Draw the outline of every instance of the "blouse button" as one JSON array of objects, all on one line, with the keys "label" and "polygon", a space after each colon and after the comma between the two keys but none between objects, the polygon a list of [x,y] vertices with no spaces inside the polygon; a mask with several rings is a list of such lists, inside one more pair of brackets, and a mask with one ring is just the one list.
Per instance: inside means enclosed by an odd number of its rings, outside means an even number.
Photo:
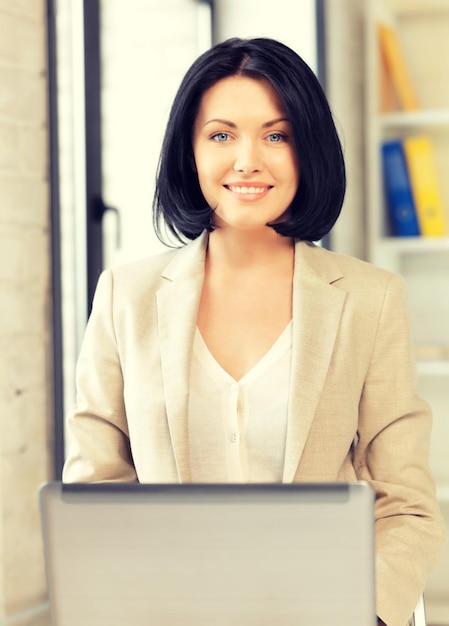
[{"label": "blouse button", "polygon": [[230,441],[233,443],[236,443],[237,441],[237,435],[236,433],[232,433],[230,437]]}]

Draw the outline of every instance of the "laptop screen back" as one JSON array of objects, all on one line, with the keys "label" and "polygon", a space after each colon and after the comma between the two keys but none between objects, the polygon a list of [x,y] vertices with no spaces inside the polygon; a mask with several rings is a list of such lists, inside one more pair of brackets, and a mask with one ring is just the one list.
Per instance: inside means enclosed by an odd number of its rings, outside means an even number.
[{"label": "laptop screen back", "polygon": [[40,495],[45,555],[53,626],[299,626],[371,626],[375,625],[373,492],[366,483],[271,485],[66,485],[51,483],[42,487]]}]

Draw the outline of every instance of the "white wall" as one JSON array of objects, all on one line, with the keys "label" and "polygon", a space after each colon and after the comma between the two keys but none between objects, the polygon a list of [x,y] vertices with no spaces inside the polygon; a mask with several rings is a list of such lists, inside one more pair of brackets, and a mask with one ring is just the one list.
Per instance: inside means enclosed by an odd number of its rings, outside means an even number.
[{"label": "white wall", "polygon": [[364,61],[364,19],[365,3],[358,0],[326,0],[325,6],[326,56],[326,92],[342,142],[347,170],[347,190],[341,215],[331,233],[331,247],[337,252],[361,258],[366,258],[365,234],[365,155],[364,84],[366,79]]},{"label": "white wall", "polygon": [[216,27],[214,35],[217,42],[234,36],[243,37],[265,36],[274,38],[288,45],[301,55],[308,64],[316,71],[317,64],[316,39],[315,0],[215,0],[214,6]]}]

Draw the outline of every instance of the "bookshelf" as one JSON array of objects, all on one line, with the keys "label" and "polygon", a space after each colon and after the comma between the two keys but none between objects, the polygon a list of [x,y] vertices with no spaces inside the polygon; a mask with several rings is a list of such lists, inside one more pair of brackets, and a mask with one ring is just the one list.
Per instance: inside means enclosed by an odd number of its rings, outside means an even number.
[{"label": "bookshelf", "polygon": [[[449,0],[368,0],[366,4],[365,41],[366,77],[365,92],[366,134],[366,216],[368,259],[375,264],[403,275],[409,286],[411,315],[414,338],[417,348],[418,374],[421,394],[431,403],[434,416],[431,450],[431,463],[437,482],[438,497],[449,529],[449,289],[449,233],[436,237],[395,237],[385,198],[381,154],[382,142],[397,139],[402,140],[415,135],[424,135],[430,138],[434,149],[438,182],[447,225],[449,225],[449,66],[446,61],[449,57]],[[385,73],[382,69],[378,29],[379,20],[393,27],[399,41],[409,79],[418,100],[418,110],[403,110],[385,91]],[[441,568],[429,581],[426,596],[429,623],[448,626],[449,622],[449,599],[447,591],[449,576],[449,555],[446,551]]]}]

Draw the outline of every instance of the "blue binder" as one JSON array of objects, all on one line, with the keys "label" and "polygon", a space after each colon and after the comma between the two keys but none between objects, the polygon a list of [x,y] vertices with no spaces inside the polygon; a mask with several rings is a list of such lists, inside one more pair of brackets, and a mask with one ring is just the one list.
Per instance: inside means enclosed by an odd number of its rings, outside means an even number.
[{"label": "blue binder", "polygon": [[403,146],[401,140],[395,139],[383,142],[381,147],[382,153],[382,161],[384,188],[392,226],[394,235],[401,237],[420,236],[420,231],[415,204],[408,171],[406,159]]}]

